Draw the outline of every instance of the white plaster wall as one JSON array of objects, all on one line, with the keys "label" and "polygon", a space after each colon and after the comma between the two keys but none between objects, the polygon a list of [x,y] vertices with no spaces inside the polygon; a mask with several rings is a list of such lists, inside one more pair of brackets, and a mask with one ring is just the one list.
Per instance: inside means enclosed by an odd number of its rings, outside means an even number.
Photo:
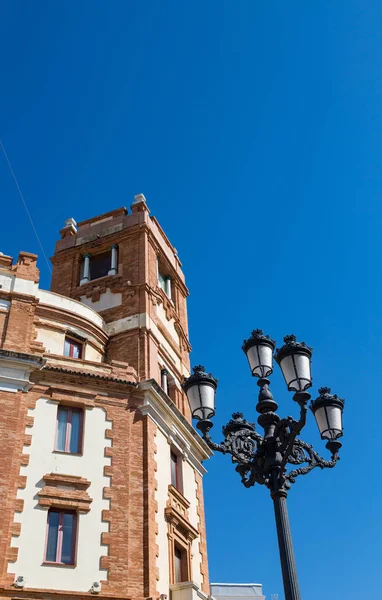
[{"label": "white plaster wall", "polygon": [[105,293],[101,293],[98,301],[92,302],[91,298],[87,298],[86,295],[80,297],[81,302],[90,307],[96,311],[100,311],[118,306],[120,306],[122,302],[122,293],[112,293],[108,287]]},{"label": "white plaster wall", "polygon": [[[32,445],[24,447],[23,452],[30,454],[29,466],[21,467],[20,474],[28,476],[26,488],[18,491],[18,498],[24,499],[24,508],[22,513],[16,514],[15,521],[21,522],[21,536],[12,538],[12,546],[19,547],[17,563],[9,563],[8,571],[25,577],[27,587],[84,592],[89,591],[93,582],[107,578],[107,571],[100,569],[100,557],[107,554],[107,546],[101,546],[101,533],[108,530],[108,523],[101,522],[102,510],[110,508],[110,501],[103,499],[103,486],[110,486],[110,478],[103,475],[103,467],[110,464],[110,458],[104,457],[104,448],[112,442],[105,438],[105,429],[110,428],[110,422],[106,421],[106,415],[103,409],[99,407],[85,410],[84,429],[84,456],[75,456],[53,453],[55,432],[57,404],[43,398],[37,401],[35,409],[28,413],[35,418],[33,428],[27,428],[27,433],[32,433]],[[52,472],[86,477],[91,483],[88,492],[93,500],[89,514],[80,514],[77,543],[77,563],[75,567],[43,565],[47,520],[47,510],[39,507],[36,494],[43,485],[42,476]]]},{"label": "white plaster wall", "polygon": [[0,271],[0,281],[1,289],[8,292],[13,291],[26,294],[36,295],[38,288],[38,284],[31,281],[18,278],[13,274],[8,273],[10,272]]},{"label": "white plaster wall", "polygon": [[49,329],[37,328],[37,341],[43,343],[46,350],[48,352],[59,355],[63,355],[64,351],[64,345],[65,333],[51,330]]},{"label": "white plaster wall", "polygon": [[141,315],[137,313],[137,314],[122,318],[112,322],[106,324],[106,332],[109,336],[117,334],[127,330],[130,330],[144,325],[144,321],[142,321],[140,317],[145,316],[144,312]]},{"label": "white plaster wall", "polygon": [[[169,570],[168,539],[167,535],[168,529],[168,525],[164,515],[165,508],[168,498],[168,487],[171,482],[170,451],[170,446],[168,442],[167,436],[158,428],[156,439],[157,453],[156,457],[157,461],[157,470],[156,474],[157,482],[157,489],[155,493],[155,498],[158,503],[158,509],[157,518],[158,530],[157,541],[159,548],[159,555],[157,559],[157,566],[159,571],[158,592],[168,594],[169,586]],[[197,530],[199,521],[197,510],[197,505],[195,473],[193,467],[184,459],[182,465],[183,489],[183,494],[190,503],[189,512],[189,521]],[[200,587],[202,583],[202,578],[200,570],[201,562],[201,556],[199,552],[199,537],[192,544],[192,580]]]},{"label": "white plaster wall", "polygon": [[86,346],[85,353],[85,360],[96,362],[102,362],[103,357],[102,353],[93,346],[92,345],[88,343]]},{"label": "white plaster wall", "polygon": [[13,281],[15,278],[15,276],[10,274],[7,272],[0,272],[0,281],[1,289],[4,291],[11,291],[13,283]]},{"label": "white plaster wall", "polygon": [[[199,520],[197,512],[197,499],[196,492],[197,488],[194,469],[187,461],[183,461],[183,494],[190,503],[189,512],[189,521],[197,530],[198,528]],[[200,588],[202,583],[202,577],[200,569],[201,563],[201,556],[199,550],[199,537],[192,541],[192,579]]]},{"label": "white plaster wall", "polygon": [[38,284],[33,282],[33,281],[26,280],[15,277],[13,281],[12,290],[10,291],[13,291],[21,293],[35,296],[38,290]]},{"label": "white plaster wall", "polygon": [[70,299],[55,293],[42,290],[37,290],[37,296],[42,304],[55,307],[60,308],[84,317],[104,330],[104,323],[102,317],[91,308],[82,303],[72,299]]},{"label": "white plaster wall", "polygon": [[158,503],[158,509],[157,518],[158,530],[157,541],[159,549],[159,555],[157,559],[157,565],[159,572],[158,590],[161,595],[163,593],[168,595],[169,585],[169,569],[168,538],[167,534],[168,530],[168,525],[165,519],[165,509],[168,498],[168,487],[171,482],[170,459],[170,447],[166,437],[158,428],[156,439],[157,453],[156,457],[157,463],[157,470],[156,474],[157,482],[157,489],[155,493],[155,498]]}]

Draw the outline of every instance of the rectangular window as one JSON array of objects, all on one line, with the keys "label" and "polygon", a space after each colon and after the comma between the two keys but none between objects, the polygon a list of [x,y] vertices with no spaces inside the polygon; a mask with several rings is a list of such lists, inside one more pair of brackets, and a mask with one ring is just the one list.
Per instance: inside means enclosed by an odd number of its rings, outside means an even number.
[{"label": "rectangular window", "polygon": [[48,525],[45,561],[61,564],[73,565],[75,562],[75,549],[77,530],[77,515],[73,512],[61,511],[50,509],[48,513]]},{"label": "rectangular window", "polygon": [[111,268],[111,251],[107,251],[102,253],[91,256],[90,263],[90,280],[92,280],[107,276]]},{"label": "rectangular window", "polygon": [[79,341],[69,337],[65,337],[64,348],[64,356],[68,356],[74,358],[82,358],[83,347],[83,343]]},{"label": "rectangular window", "polygon": [[160,286],[165,293],[166,291],[166,285],[164,276],[158,271],[158,280],[159,288]]},{"label": "rectangular window", "polygon": [[178,455],[173,452],[171,452],[171,483],[174,487],[180,491],[181,491],[181,475],[180,471],[181,467],[181,459]]},{"label": "rectangular window", "polygon": [[82,448],[83,411],[80,409],[59,406],[57,413],[57,425],[55,450],[58,451],[76,454],[81,454]]},{"label": "rectangular window", "polygon": [[175,583],[179,583],[188,580],[187,573],[187,555],[186,551],[181,549],[179,546],[175,545],[174,550],[174,571]]}]

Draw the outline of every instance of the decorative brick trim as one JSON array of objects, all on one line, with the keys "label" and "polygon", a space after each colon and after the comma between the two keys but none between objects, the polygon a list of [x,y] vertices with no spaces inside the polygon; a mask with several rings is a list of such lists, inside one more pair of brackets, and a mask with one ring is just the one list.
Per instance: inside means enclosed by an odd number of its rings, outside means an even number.
[{"label": "decorative brick trim", "polygon": [[[105,430],[105,440],[104,457],[110,459],[110,465],[104,465],[103,472],[104,477],[109,477],[109,486],[103,486],[103,498],[109,501],[109,509],[102,509],[101,518],[102,522],[106,523],[108,530],[101,534],[101,545],[105,547],[105,554],[100,557],[100,568],[107,571],[106,579],[102,580],[103,586],[107,588],[109,577],[109,572],[112,565],[109,557],[110,551],[110,530],[112,518],[111,503],[112,497],[113,495],[111,485],[113,470],[112,460],[113,454],[112,440],[113,436],[113,424],[110,413],[104,406],[103,408],[105,411],[105,422],[108,426]],[[106,445],[106,440],[111,440],[110,445]]]},{"label": "decorative brick trim", "polygon": [[157,448],[155,440],[157,433],[157,426],[147,415],[143,420],[143,447],[144,451],[143,462],[144,509],[144,527],[145,531],[144,544],[144,595],[148,597],[156,598],[160,595],[157,589],[157,583],[159,579],[159,572],[157,566],[157,558],[159,554],[159,549],[157,541],[158,531],[157,515],[158,513],[158,503],[155,497],[155,491],[157,487],[157,480],[156,476],[157,468],[157,459],[156,461]]},{"label": "decorative brick trim", "polygon": [[197,487],[196,489],[197,505],[197,512],[199,520],[198,526],[199,534],[199,551],[201,558],[200,570],[202,577],[202,583],[201,588],[204,593],[208,595],[210,594],[210,590],[208,568],[206,534],[203,490],[202,477],[195,469],[195,479]]},{"label": "decorative brick trim", "polygon": [[21,532],[21,523],[19,522],[14,522],[11,527],[11,531],[12,537],[19,537]]},{"label": "decorative brick trim", "polygon": [[30,456],[29,454],[22,454],[21,457],[21,461],[20,459],[21,466],[27,466],[29,464]]},{"label": "decorative brick trim", "polygon": [[24,508],[24,499],[17,498],[15,502],[15,513],[22,513]]},{"label": "decorative brick trim", "polygon": [[[86,491],[90,485],[90,482],[84,478],[75,476],[54,473],[43,475],[45,486],[39,491],[37,495],[39,499],[39,505],[45,508],[58,508],[62,509],[75,510],[81,513],[85,513],[89,511],[92,500]],[[73,489],[62,489],[58,487],[60,485],[71,486]]]}]

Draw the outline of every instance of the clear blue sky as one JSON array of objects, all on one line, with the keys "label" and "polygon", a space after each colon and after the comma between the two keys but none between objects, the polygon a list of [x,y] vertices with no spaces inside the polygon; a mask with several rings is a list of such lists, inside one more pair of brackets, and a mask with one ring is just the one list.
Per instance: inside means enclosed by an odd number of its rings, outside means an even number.
[{"label": "clear blue sky", "polygon": [[[375,0],[298,1],[218,0],[33,2],[12,0],[0,5],[1,86],[0,133],[48,256],[52,255],[57,233],[68,216],[79,220],[131,203],[135,194],[142,192],[179,252],[190,288],[189,319],[194,363],[204,363],[219,379],[215,437],[234,410],[242,409],[250,420],[255,418],[256,389],[240,344],[256,326],[278,339],[292,331],[314,347],[313,368],[315,386],[328,385],[346,400],[344,449],[338,468],[299,478],[290,494],[289,505],[303,600],[378,598],[381,592],[381,483],[378,460],[380,455],[382,298],[381,274],[382,4]],[[269,600],[273,592],[283,596],[271,499],[264,488],[244,489],[228,458],[216,456],[209,461],[205,484],[211,581],[262,582]],[[0,155],[1,251],[16,256],[19,249],[41,253],[5,162]],[[277,369],[271,383],[283,417],[297,412]],[[326,453],[311,416],[303,437]],[[49,287],[49,272],[41,258],[42,286]]]}]

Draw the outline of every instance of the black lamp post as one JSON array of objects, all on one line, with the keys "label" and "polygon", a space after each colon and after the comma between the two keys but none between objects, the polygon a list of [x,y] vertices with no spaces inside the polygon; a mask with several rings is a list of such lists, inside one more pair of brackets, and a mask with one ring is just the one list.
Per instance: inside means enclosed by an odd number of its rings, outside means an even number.
[{"label": "black lamp post", "polygon": [[[259,414],[258,422],[264,431],[264,436],[256,432],[254,423],[247,422],[241,413],[233,413],[232,418],[223,428],[224,441],[218,444],[212,441],[209,432],[213,425],[211,419],[215,413],[215,394],[218,381],[201,366],[194,367],[192,375],[184,381],[183,388],[189,400],[193,418],[198,420],[197,427],[201,432],[203,438],[211,449],[231,455],[245,487],[250,487],[257,483],[265,485],[273,498],[285,596],[286,600],[301,600],[286,502],[288,491],[298,475],[307,474],[316,467],[323,468],[333,468],[339,459],[338,454],[341,444],[337,439],[343,435],[342,420],[344,401],[335,395],[330,394],[330,388],[320,388],[318,398],[311,402],[310,407],[315,417],[322,439],[327,440],[326,446],[331,454],[331,460],[323,460],[311,446],[297,437],[306,423],[307,405],[311,396],[306,390],[312,386],[310,365],[312,349],[304,343],[297,342],[295,335],[285,336],[284,346],[276,351],[275,358],[281,368],[289,391],[295,391],[293,398],[301,408],[298,422],[291,417],[282,419],[275,413],[278,407],[269,389],[269,376],[273,372],[272,358],[276,343],[260,330],[255,330],[243,346],[253,376],[258,377],[259,393],[256,409]],[[296,466],[306,464],[288,471],[288,464]]]}]

